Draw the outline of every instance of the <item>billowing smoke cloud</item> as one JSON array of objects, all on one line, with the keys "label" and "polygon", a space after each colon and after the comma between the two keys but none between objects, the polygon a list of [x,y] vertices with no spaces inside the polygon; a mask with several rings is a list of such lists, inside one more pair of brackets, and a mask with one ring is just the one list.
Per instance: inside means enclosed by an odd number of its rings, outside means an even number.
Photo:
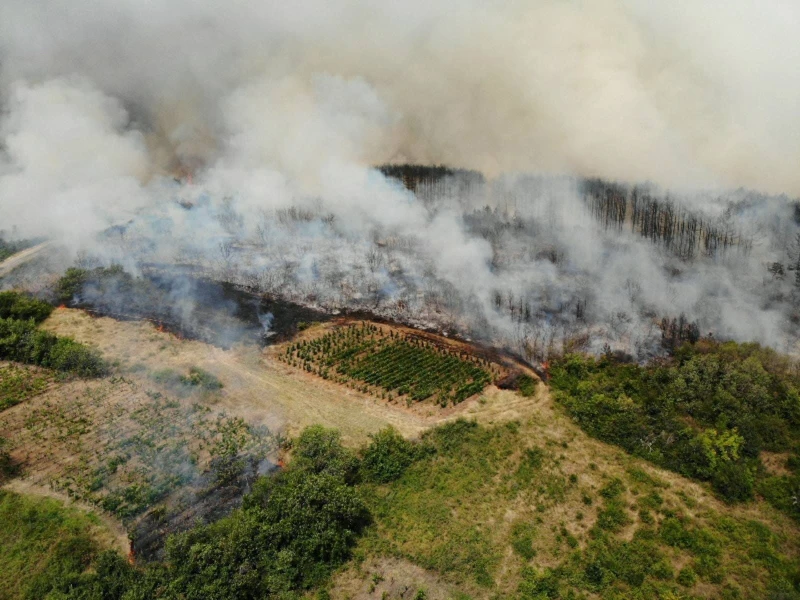
[{"label": "billowing smoke cloud", "polygon": [[[791,342],[792,276],[767,275],[766,264],[792,262],[794,226],[786,201],[681,192],[682,205],[709,219],[720,220],[755,241],[746,248],[686,260],[628,230],[608,230],[589,214],[576,179],[529,179],[513,173],[542,172],[657,182],[672,189],[751,187],[774,193],[800,194],[800,122],[794,118],[800,97],[800,72],[789,67],[800,60],[800,40],[792,29],[800,17],[797,3],[776,1],[767,6],[742,1],[654,4],[643,0],[458,2],[250,2],[91,0],[69,8],[56,1],[5,0],[0,7],[0,97],[3,108],[0,165],[0,216],[3,230],[15,225],[22,235],[47,235],[137,270],[145,264],[183,264],[209,275],[328,307],[365,308],[422,322],[451,323],[464,332],[485,332],[528,349],[584,335],[638,350],[650,346],[659,317],[682,314],[723,336],[764,341],[786,349]],[[386,162],[441,163],[479,170],[491,179],[485,186],[452,181],[438,195],[418,198],[369,167]],[[193,183],[179,186],[171,178],[192,173]]]}]

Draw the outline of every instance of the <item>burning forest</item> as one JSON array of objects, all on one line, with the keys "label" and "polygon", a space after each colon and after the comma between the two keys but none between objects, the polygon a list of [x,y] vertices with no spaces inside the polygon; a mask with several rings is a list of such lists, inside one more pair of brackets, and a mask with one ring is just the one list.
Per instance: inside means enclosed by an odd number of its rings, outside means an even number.
[{"label": "burning forest", "polygon": [[68,8],[55,0],[4,0],[0,5],[0,522],[0,594],[3,598],[204,599],[321,598],[402,600],[588,598],[800,598],[800,147],[798,43],[799,8],[789,1],[656,3],[640,0],[459,2],[254,2],[90,0]]}]

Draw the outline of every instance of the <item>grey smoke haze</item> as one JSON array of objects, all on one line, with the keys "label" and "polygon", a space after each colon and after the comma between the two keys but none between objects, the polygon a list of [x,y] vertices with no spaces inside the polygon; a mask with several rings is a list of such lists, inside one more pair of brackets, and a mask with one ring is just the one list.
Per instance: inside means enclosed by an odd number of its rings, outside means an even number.
[{"label": "grey smoke haze", "polygon": [[[92,0],[70,5],[52,0],[5,0],[0,7],[0,138],[0,230],[16,226],[21,235],[48,235],[136,271],[143,263],[183,263],[207,274],[329,307],[362,307],[428,322],[452,322],[465,331],[482,331],[521,346],[589,331],[595,345],[606,338],[630,350],[650,347],[656,317],[683,313],[719,335],[765,342],[786,349],[793,343],[791,281],[768,277],[766,264],[793,261],[791,209],[779,199],[758,199],[724,216],[728,200],[709,193],[680,193],[685,206],[729,222],[756,239],[751,250],[684,262],[636,235],[603,229],[588,214],[574,179],[530,180],[513,173],[541,172],[653,181],[674,190],[750,187],[773,193],[800,194],[800,71],[794,68],[800,58],[800,5],[777,0],[757,5],[743,0],[654,3],[643,0],[459,2],[251,2]],[[482,171],[491,182],[421,201],[369,167],[384,162],[443,163]],[[497,292],[523,299],[537,317],[524,325],[497,305]],[[498,208],[501,216],[481,217],[497,231],[476,228],[475,210]],[[193,171],[193,184],[177,187],[172,174]],[[121,234],[96,237],[101,230],[131,221]]]}]

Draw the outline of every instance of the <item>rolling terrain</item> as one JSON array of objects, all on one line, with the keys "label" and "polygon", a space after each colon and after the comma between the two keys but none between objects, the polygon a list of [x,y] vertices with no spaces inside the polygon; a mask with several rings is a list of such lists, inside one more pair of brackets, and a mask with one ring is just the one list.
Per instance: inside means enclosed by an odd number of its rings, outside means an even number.
[{"label": "rolling terrain", "polygon": [[[48,497],[97,522],[98,549],[113,548],[142,568],[165,557],[165,540],[200,523],[235,518],[259,478],[295,469],[298,436],[321,424],[365,463],[384,432],[394,431],[411,443],[413,458],[387,480],[364,474],[354,488],[372,517],[347,556],[317,588],[336,599],[401,598],[791,598],[800,554],[799,523],[758,496],[748,502],[726,503],[708,484],[691,480],[587,435],[533,372],[520,363],[469,344],[395,325],[343,318],[304,325],[297,335],[265,347],[240,342],[226,349],[164,331],[152,322],[96,317],[77,309],[57,308],[40,326],[43,331],[71,338],[99,352],[111,370],[104,378],[82,378],[11,362],[0,363],[0,436],[17,470],[4,484],[5,493],[28,499]],[[414,399],[380,383],[380,369],[347,349],[374,343],[391,349],[401,342],[414,359],[463,370],[447,356],[491,373],[493,382],[461,402],[452,390]],[[787,475],[786,454],[764,452],[765,469]],[[514,371],[527,377],[531,385],[502,390],[497,384]],[[8,598],[24,597],[33,577]],[[101,559],[94,549],[84,565]],[[338,364],[347,353],[355,362]]]}]

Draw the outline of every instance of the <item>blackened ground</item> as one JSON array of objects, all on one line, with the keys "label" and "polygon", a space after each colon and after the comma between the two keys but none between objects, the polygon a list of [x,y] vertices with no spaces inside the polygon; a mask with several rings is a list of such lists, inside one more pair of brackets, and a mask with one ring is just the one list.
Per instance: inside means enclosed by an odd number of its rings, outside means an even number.
[{"label": "blackened ground", "polygon": [[229,464],[225,465],[218,463],[212,465],[212,469],[192,484],[179,490],[140,517],[131,527],[131,546],[136,561],[150,561],[163,560],[166,540],[169,535],[186,531],[198,524],[212,523],[229,514],[241,505],[242,499],[250,490],[253,483],[257,477],[263,475],[268,476],[276,472],[279,467],[268,460],[259,461],[247,460],[240,464],[235,473],[231,473]]},{"label": "blackened ground", "polygon": [[118,270],[96,270],[90,272],[80,291],[70,304],[93,314],[125,320],[148,320],[166,330],[186,338],[199,340],[226,348],[238,343],[266,345],[283,341],[293,336],[306,324],[331,318],[326,313],[274,298],[267,298],[239,289],[232,285],[197,278],[178,272],[159,271],[136,277]]}]

